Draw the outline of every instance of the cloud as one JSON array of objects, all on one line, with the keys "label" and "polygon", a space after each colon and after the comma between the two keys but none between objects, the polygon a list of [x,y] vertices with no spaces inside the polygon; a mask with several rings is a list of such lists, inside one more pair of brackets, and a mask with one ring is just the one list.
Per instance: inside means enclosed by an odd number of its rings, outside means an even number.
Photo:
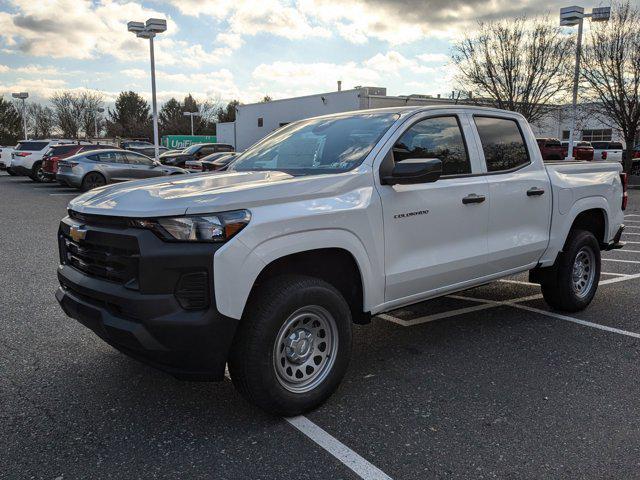
[{"label": "cloud", "polygon": [[96,2],[88,0],[51,0],[46,2],[29,0],[9,0],[9,4],[15,9],[14,13],[0,12],[0,42],[4,40],[3,52],[16,54],[58,58],[93,59],[102,56],[111,56],[124,61],[140,61],[148,59],[148,43],[138,38],[126,30],[126,22],[135,19],[143,20],[152,17],[166,18],[168,23],[167,32],[160,35],[156,41],[159,65],[184,65],[193,67],[220,62],[220,52],[209,52],[201,45],[172,39],[179,30],[177,24],[162,12],[144,7],[140,3],[131,1],[100,0]]}]

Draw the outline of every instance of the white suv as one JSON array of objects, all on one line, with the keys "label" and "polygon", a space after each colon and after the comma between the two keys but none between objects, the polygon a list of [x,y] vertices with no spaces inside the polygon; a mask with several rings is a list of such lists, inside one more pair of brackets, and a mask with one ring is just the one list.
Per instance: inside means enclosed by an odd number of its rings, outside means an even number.
[{"label": "white suv", "polygon": [[594,149],[594,160],[603,160],[615,162],[623,162],[623,152],[624,148],[622,142],[604,141],[593,141],[591,143]]},{"label": "white suv", "polygon": [[38,182],[42,181],[41,169],[43,156],[49,149],[52,145],[70,143],[75,143],[71,140],[55,139],[45,139],[41,140],[26,140],[20,141],[11,154],[11,173],[17,175],[28,176],[33,180]]}]

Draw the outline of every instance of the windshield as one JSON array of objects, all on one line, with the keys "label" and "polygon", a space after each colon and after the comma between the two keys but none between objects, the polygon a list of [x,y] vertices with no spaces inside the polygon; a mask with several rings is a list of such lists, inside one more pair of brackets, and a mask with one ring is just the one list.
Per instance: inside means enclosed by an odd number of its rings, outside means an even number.
[{"label": "windshield", "polygon": [[202,144],[194,144],[189,147],[185,148],[182,152],[188,154],[193,154],[197,152],[202,146]]},{"label": "windshield", "polygon": [[310,119],[290,124],[255,145],[235,159],[229,170],[234,171],[253,171],[276,170],[296,175],[309,175],[327,173],[338,173],[350,170],[360,165],[374,146],[399,116],[395,114],[385,113],[362,113],[345,115],[337,117]]}]

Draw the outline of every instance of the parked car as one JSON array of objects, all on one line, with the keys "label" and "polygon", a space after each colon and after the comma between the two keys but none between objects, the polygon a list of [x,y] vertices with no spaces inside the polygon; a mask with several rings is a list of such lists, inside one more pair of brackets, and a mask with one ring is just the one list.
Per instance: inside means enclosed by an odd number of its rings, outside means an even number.
[{"label": "parked car", "polygon": [[[152,146],[132,146],[127,149],[138,153],[142,154],[151,158],[155,158],[155,146],[151,145]],[[160,145],[158,149],[160,155],[171,150],[166,147]]]},{"label": "parked car", "polygon": [[561,143],[558,139],[550,138],[538,138],[537,141],[538,146],[542,155],[543,160],[563,160],[565,156],[563,147]]},{"label": "parked car", "polygon": [[224,152],[234,152],[233,146],[227,144],[207,143],[191,145],[180,152],[166,153],[161,155],[159,159],[163,164],[185,168],[187,161],[194,160],[199,160],[204,157],[213,153]]},{"label": "parked car", "polygon": [[42,160],[44,155],[52,145],[75,143],[71,140],[57,139],[48,139],[44,140],[28,140],[20,141],[12,153],[11,167],[11,171],[18,175],[27,176],[38,183],[44,179],[41,174]]},{"label": "parked car", "polygon": [[237,156],[235,152],[228,153],[220,152],[206,156],[199,160],[189,160],[185,162],[185,168],[192,172],[215,171],[223,169]]},{"label": "parked car", "polygon": [[6,171],[11,175],[15,175],[15,172],[12,171],[10,167],[11,165],[11,155],[15,148],[15,146],[12,147],[4,146],[0,148],[0,171]]},{"label": "parked car", "polygon": [[105,150],[84,152],[59,161],[56,177],[59,183],[86,191],[111,183],[139,179],[188,173],[187,171],[179,168],[166,166],[156,162],[152,159],[137,153],[120,149]]},{"label": "parked car", "polygon": [[127,149],[139,147],[153,147],[154,144],[148,141],[140,139],[128,139],[124,140],[120,140],[119,147],[123,149]]},{"label": "parked car", "polygon": [[105,149],[113,149],[113,145],[81,143],[76,144],[53,145],[43,157],[41,171],[41,176],[43,181],[55,181],[58,168],[58,162],[64,159],[82,152],[84,152]]},{"label": "parked car", "polygon": [[[592,161],[594,158],[594,150],[590,142],[580,141],[574,141],[573,157],[577,160]],[[563,153],[563,157],[561,158],[566,158],[568,154],[568,141],[562,141]]]},{"label": "parked car", "polygon": [[[556,310],[574,312],[586,308],[594,297],[600,276],[600,251],[621,247],[626,194],[619,162],[543,162],[528,122],[516,112],[457,105],[349,112],[298,121],[275,131],[237,157],[226,172],[109,186],[73,199],[59,229],[60,258],[58,300],[64,311],[123,352],[182,378],[222,381],[227,363],[234,385],[250,401],[272,413],[290,416],[315,408],[334,392],[348,368],[354,323],[369,323],[371,316],[483,284],[516,273],[529,271],[530,281],[541,284],[544,300]],[[395,353],[385,352],[391,362]]]},{"label": "parked car", "polygon": [[594,160],[605,160],[609,161],[622,162],[623,158],[623,152],[624,148],[622,142],[604,141],[596,141],[591,143],[594,150]]}]

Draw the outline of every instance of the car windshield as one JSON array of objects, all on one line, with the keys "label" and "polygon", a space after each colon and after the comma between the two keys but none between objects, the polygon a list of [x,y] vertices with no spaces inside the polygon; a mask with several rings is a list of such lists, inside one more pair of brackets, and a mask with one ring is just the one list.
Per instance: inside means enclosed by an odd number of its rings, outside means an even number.
[{"label": "car windshield", "polygon": [[350,170],[361,164],[364,159],[383,135],[399,117],[397,114],[383,113],[360,113],[327,118],[320,118],[305,120],[288,125],[255,145],[234,160],[230,170],[235,171],[254,171],[277,170],[296,175],[309,175],[327,173],[338,173]]},{"label": "car windshield", "polygon": [[190,154],[194,154],[195,153],[201,148],[202,144],[194,144],[189,147],[185,148],[182,153]]}]

